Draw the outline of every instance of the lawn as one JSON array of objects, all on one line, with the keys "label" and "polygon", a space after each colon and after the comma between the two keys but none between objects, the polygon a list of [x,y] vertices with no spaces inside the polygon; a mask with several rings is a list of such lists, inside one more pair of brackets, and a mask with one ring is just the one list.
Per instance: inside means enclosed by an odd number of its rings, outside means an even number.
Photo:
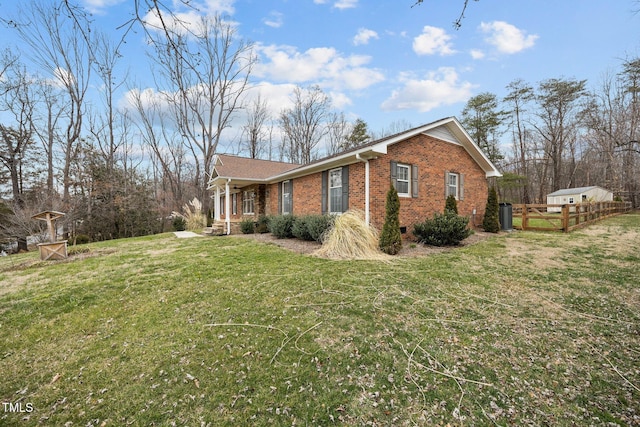
[{"label": "lawn", "polygon": [[398,258],[389,263],[362,261],[330,261],[241,238],[225,237],[178,239],[171,234],[94,244],[65,262],[41,262],[35,252],[0,259],[0,425],[115,426],[132,425],[249,426],[274,425],[640,425],[640,214],[626,214],[568,234],[524,232],[505,233],[473,245],[418,258]]}]

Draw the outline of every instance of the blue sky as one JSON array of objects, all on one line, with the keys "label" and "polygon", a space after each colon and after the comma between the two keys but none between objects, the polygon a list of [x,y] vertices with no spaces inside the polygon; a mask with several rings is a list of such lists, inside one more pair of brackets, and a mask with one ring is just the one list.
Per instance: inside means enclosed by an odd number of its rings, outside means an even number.
[{"label": "blue sky", "polygon": [[[331,96],[336,107],[346,113],[349,119],[362,118],[375,132],[395,121],[403,120],[416,126],[452,115],[458,116],[469,98],[487,90],[503,97],[507,83],[520,78],[534,85],[544,79],[561,77],[587,79],[594,88],[606,71],[619,70],[622,59],[640,56],[640,14],[633,11],[640,9],[638,0],[618,0],[607,2],[600,0],[483,0],[470,2],[460,29],[452,27],[462,8],[463,0],[425,0],[423,4],[412,7],[412,0],[194,0],[200,13],[224,13],[237,23],[239,34],[255,43],[260,57],[252,79],[270,103],[271,110],[276,113],[286,106],[293,87],[318,84]],[[79,0],[94,16],[96,26],[118,38],[122,33],[117,28],[128,20],[133,2],[129,0]],[[124,59],[141,90],[153,86],[142,32],[129,35]],[[6,46],[17,44],[13,31],[0,25],[0,38]],[[16,5],[6,0],[0,0],[3,15],[10,16]],[[181,7],[177,11],[192,15],[197,12]]]}]

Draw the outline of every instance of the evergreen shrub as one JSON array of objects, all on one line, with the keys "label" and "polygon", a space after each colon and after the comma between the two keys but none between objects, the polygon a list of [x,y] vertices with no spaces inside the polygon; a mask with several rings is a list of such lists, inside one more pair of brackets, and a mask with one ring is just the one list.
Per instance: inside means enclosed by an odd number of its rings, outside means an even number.
[{"label": "evergreen shrub", "polygon": [[451,212],[457,214],[458,214],[457,203],[457,202],[454,195],[449,195],[446,200],[445,209],[445,213],[447,212]]},{"label": "evergreen shrub", "polygon": [[244,218],[240,223],[240,231],[244,234],[253,234],[255,231],[255,225],[253,220],[249,218]]},{"label": "evergreen shrub", "polygon": [[495,187],[491,187],[489,191],[483,221],[483,227],[484,231],[494,233],[498,233],[500,229],[499,216],[499,207],[497,195]]},{"label": "evergreen shrub", "polygon": [[185,217],[180,216],[174,216],[172,223],[172,228],[173,226],[174,231],[185,231],[187,226]]},{"label": "evergreen shrub", "polygon": [[276,237],[281,239],[286,238],[290,238],[294,237],[292,231],[294,223],[296,218],[292,215],[279,215],[271,217],[269,221],[269,231]]},{"label": "evergreen shrub", "polygon": [[402,241],[400,229],[399,216],[400,203],[397,191],[392,185],[388,191],[387,194],[385,206],[385,220],[380,238],[379,245],[380,249],[387,254],[392,255],[398,254],[402,247]]},{"label": "evergreen shrub", "polygon": [[469,219],[451,212],[447,212],[443,214],[436,213],[432,219],[427,219],[426,222],[415,224],[413,233],[420,243],[436,246],[453,246],[457,245],[472,234],[472,230],[467,228]]}]

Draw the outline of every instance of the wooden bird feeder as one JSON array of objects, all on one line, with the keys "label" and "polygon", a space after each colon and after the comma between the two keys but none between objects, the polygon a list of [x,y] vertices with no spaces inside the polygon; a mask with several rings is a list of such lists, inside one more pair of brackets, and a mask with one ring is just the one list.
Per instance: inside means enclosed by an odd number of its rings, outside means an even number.
[{"label": "wooden bird feeder", "polygon": [[46,221],[49,235],[49,242],[38,244],[41,260],[58,260],[67,258],[67,241],[56,241],[56,230],[54,224],[56,220],[64,216],[64,213],[55,211],[45,211],[32,216],[33,219]]}]

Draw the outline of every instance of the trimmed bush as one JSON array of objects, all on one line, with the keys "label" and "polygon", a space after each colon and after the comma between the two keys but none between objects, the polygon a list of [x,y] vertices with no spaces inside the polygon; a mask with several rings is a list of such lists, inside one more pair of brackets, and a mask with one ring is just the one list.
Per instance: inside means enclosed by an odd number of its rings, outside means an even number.
[{"label": "trimmed bush", "polygon": [[433,218],[421,223],[415,224],[413,233],[416,238],[422,243],[435,246],[454,246],[460,244],[460,242],[472,234],[472,230],[466,228],[470,219],[450,212],[443,214],[436,213]]},{"label": "trimmed bush", "polygon": [[185,231],[186,229],[186,219],[182,216],[174,216],[172,223],[172,228],[173,226],[174,231]]},{"label": "trimmed bush", "polygon": [[240,231],[244,234],[253,234],[255,231],[255,225],[253,220],[249,218],[247,219],[243,219],[240,223]]},{"label": "trimmed bush", "polygon": [[332,227],[335,220],[335,217],[331,215],[310,215],[307,220],[307,230],[312,240],[322,243],[326,237],[328,230]]},{"label": "trimmed bush", "polygon": [[304,215],[306,216],[301,216],[296,218],[294,223],[292,227],[292,232],[293,236],[299,239],[307,241],[312,241],[313,239],[308,231],[308,227],[309,215]]},{"label": "trimmed bush", "polygon": [[77,234],[74,239],[74,245],[88,244],[91,240],[90,236],[89,236],[85,234]]},{"label": "trimmed bush", "polygon": [[457,214],[458,214],[457,203],[457,202],[454,195],[449,195],[446,200],[445,209],[445,213],[447,212],[451,212]]},{"label": "trimmed bush", "polygon": [[265,233],[269,232],[269,230],[268,226],[270,217],[264,215],[260,215],[258,219],[255,228],[255,232],[260,233]]},{"label": "trimmed bush", "polygon": [[498,233],[500,229],[499,216],[499,207],[498,200],[496,192],[495,187],[491,187],[489,191],[487,200],[483,222],[483,229],[487,232]]},{"label": "trimmed bush", "polygon": [[269,230],[272,234],[278,238],[292,238],[293,234],[292,230],[295,222],[295,217],[292,215],[280,215],[274,216],[269,220]]},{"label": "trimmed bush", "polygon": [[399,216],[400,203],[397,191],[392,185],[387,193],[385,207],[386,211],[385,216],[385,220],[379,242],[379,246],[382,251],[390,255],[395,255],[402,249],[402,241],[400,229]]}]

